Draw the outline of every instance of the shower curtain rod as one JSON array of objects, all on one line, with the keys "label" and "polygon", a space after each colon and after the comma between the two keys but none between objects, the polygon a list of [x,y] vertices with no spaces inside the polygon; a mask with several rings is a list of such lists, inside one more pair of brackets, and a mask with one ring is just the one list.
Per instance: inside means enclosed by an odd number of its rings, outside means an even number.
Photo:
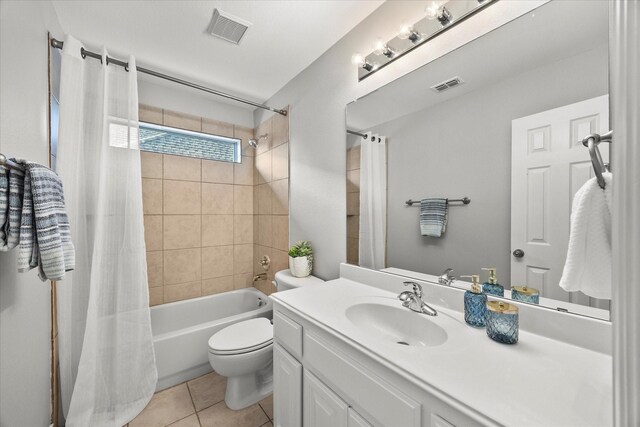
[{"label": "shower curtain rod", "polygon": [[[286,116],[287,112],[286,110],[278,109],[254,102],[203,86],[149,69],[137,66],[137,71],[176,83],[196,89],[219,96],[267,110]],[[81,54],[83,59],[88,56],[102,61],[102,55],[81,48]],[[128,72],[128,63],[109,57],[106,58],[107,65],[111,63],[124,67]],[[56,39],[52,38],[50,43],[53,48],[62,49],[64,43]]]},{"label": "shower curtain rod", "polygon": [[346,131],[349,135],[350,134],[362,137],[362,138],[366,138],[367,136],[368,135],[359,132],[347,129]]}]

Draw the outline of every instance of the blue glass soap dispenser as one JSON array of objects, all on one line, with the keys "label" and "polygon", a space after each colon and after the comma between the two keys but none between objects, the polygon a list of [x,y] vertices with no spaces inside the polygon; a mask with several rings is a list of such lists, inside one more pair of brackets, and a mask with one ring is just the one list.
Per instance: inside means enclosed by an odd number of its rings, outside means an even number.
[{"label": "blue glass soap dispenser", "polygon": [[486,308],[487,300],[487,295],[482,292],[479,283],[479,275],[472,275],[470,276],[460,276],[463,277],[470,277],[472,280],[471,290],[467,290],[464,295],[464,314],[465,322],[470,325],[476,327],[484,327],[486,323],[487,306]]},{"label": "blue glass soap dispenser", "polygon": [[497,296],[504,297],[504,287],[497,283],[496,272],[497,269],[494,267],[489,268],[482,268],[482,270],[489,271],[489,277],[488,281],[483,283],[482,292],[489,295],[493,295]]}]

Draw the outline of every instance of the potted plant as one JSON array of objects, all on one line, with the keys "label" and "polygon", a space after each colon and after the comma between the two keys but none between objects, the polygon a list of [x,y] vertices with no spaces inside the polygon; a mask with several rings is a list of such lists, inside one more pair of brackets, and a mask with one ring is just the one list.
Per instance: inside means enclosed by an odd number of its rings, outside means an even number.
[{"label": "potted plant", "polygon": [[309,241],[299,241],[288,250],[289,259],[289,266],[291,273],[294,277],[308,277],[311,273],[313,261],[313,251]]}]

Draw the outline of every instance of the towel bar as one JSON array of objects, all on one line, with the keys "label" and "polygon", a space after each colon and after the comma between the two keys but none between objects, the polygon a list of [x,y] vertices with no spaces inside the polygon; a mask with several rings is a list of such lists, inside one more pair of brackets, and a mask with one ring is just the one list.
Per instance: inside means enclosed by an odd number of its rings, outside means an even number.
[{"label": "towel bar", "polygon": [[0,167],[2,167],[24,171],[24,167],[8,159],[4,154],[0,153]]},{"label": "towel bar", "polygon": [[[449,203],[462,203],[465,205],[469,204],[472,201],[467,197],[465,197],[461,199],[447,199],[448,204]],[[420,200],[415,200],[409,199],[404,203],[408,206],[412,206],[415,204],[420,204]]]}]

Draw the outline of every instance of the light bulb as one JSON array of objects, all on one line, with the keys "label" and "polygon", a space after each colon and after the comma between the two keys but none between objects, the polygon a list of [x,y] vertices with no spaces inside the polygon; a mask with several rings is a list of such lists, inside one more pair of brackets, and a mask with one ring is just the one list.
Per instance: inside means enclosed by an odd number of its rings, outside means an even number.
[{"label": "light bulb", "polygon": [[389,58],[393,57],[395,53],[395,50],[394,50],[387,44],[381,39],[379,38],[374,45],[374,48],[373,53],[378,56],[383,55]]},{"label": "light bulb", "polygon": [[366,62],[364,57],[359,53],[357,53],[353,55],[351,59],[352,64],[359,66],[363,66]]},{"label": "light bulb", "polygon": [[410,37],[413,31],[411,26],[407,24],[403,24],[400,28],[398,36],[398,38],[402,39],[406,39]]},{"label": "light bulb", "polygon": [[368,71],[370,71],[374,68],[371,64],[367,62],[365,57],[358,53],[357,53],[352,56],[351,60],[352,64],[356,65],[360,68],[362,68]]},{"label": "light bulb", "polygon": [[378,38],[375,43],[373,53],[378,56],[384,54],[386,50],[386,45],[382,39]]},{"label": "light bulb", "polygon": [[407,24],[403,24],[400,29],[398,36],[398,38],[403,39],[403,40],[408,39],[413,43],[415,43],[419,38],[419,33],[416,32],[411,26]]},{"label": "light bulb", "polygon": [[440,9],[440,2],[436,1],[431,1],[427,6],[425,9],[425,17],[429,20],[433,20],[437,18],[439,7]]}]

